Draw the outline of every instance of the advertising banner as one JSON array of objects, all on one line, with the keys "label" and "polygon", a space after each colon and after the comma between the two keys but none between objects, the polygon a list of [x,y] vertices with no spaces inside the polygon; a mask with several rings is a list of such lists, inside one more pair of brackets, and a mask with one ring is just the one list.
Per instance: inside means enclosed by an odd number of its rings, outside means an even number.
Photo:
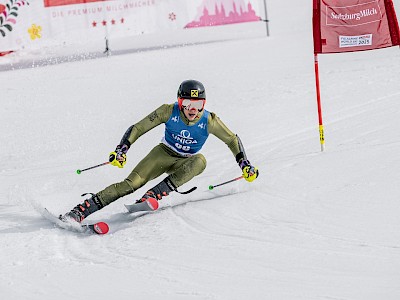
[{"label": "advertising banner", "polygon": [[262,0],[124,0],[0,0],[0,52],[40,48],[45,46],[79,44],[102,39],[125,37],[165,31],[207,26],[215,26],[235,23],[259,21],[264,10]]},{"label": "advertising banner", "polygon": [[399,45],[400,39],[399,28],[392,1],[387,0],[314,0],[314,13],[313,20],[314,42],[314,53],[336,53],[376,49]]},{"label": "advertising banner", "polygon": [[322,110],[320,88],[318,54],[323,53],[338,53],[360,51],[377,49],[400,45],[400,33],[394,7],[392,0],[313,0],[313,27],[314,49],[314,60],[316,91],[317,97],[319,130],[320,136],[321,152],[325,150],[325,139],[324,128],[322,118]]}]

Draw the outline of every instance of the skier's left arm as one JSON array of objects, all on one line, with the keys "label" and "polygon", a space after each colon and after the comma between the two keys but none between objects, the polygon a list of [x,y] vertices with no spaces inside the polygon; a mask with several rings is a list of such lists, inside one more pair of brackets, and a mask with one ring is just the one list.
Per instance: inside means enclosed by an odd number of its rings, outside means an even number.
[{"label": "skier's left arm", "polygon": [[257,178],[259,174],[258,168],[253,166],[247,158],[244,148],[241,141],[239,137],[230,130],[214,113],[210,113],[208,120],[208,127],[209,133],[214,135],[226,144],[234,155],[237,162],[243,173],[243,177],[248,181],[251,182]]}]

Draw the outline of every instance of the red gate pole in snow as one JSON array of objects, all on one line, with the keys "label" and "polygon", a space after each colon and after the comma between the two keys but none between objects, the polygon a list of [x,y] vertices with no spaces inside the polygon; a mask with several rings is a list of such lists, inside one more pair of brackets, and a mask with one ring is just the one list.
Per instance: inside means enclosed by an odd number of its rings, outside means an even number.
[{"label": "red gate pole in snow", "polygon": [[313,21],[314,59],[316,83],[321,151],[324,151],[325,142],[323,126],[319,80],[318,61],[317,54],[351,52],[377,49],[395,46],[400,46],[400,31],[394,7],[392,0],[348,0],[344,1],[330,0],[313,0]]},{"label": "red gate pole in snow", "polygon": [[325,149],[325,145],[324,128],[322,118],[322,109],[320,91],[319,69],[318,60],[318,53],[322,53],[321,33],[320,28],[321,23],[320,16],[320,0],[313,0],[313,28],[314,50],[314,63],[315,73],[316,89],[318,112],[319,126],[319,130],[321,149],[322,153]]},{"label": "red gate pole in snow", "polygon": [[325,148],[324,129],[322,118],[322,110],[320,92],[319,73],[318,60],[318,56],[315,52],[314,55],[314,60],[315,74],[316,86],[317,102],[318,110],[319,128],[321,151],[323,152]]}]

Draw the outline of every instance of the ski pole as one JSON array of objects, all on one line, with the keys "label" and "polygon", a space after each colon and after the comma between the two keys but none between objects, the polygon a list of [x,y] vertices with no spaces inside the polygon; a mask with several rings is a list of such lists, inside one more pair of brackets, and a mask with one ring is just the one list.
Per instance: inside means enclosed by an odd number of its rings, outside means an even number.
[{"label": "ski pole", "polygon": [[212,190],[216,187],[224,185],[235,181],[239,180],[243,178],[243,175],[241,176],[228,181],[215,185],[211,185],[209,186],[209,190]]},{"label": "ski pole", "polygon": [[95,168],[109,164],[111,163],[109,162],[104,162],[104,163],[97,165],[84,169],[80,170],[82,169],[79,169],[75,172],[78,174],[82,174],[80,173],[94,168]]}]

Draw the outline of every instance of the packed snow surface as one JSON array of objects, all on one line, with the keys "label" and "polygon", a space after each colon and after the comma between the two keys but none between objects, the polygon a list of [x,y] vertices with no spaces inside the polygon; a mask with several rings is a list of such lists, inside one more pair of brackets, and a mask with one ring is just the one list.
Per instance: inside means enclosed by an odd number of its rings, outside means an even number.
[{"label": "packed snow surface", "polygon": [[[272,0],[268,2],[271,37],[266,37],[264,24],[246,38],[208,43],[201,42],[188,45],[113,54],[108,57],[82,60],[39,67],[27,67],[28,57],[6,56],[0,60],[14,62],[0,65],[1,94],[0,147],[2,161],[0,169],[0,299],[14,300],[73,299],[181,299],[368,300],[400,300],[400,154],[400,53],[398,47],[373,51],[319,56],[321,91],[326,147],[324,152],[320,152],[311,24],[312,2],[303,0],[287,2]],[[44,206],[57,215],[66,212],[84,199],[80,195],[86,192],[96,192],[113,183],[121,181],[162,137],[164,126],[159,126],[140,138],[128,151],[128,162],[123,170],[107,165],[77,175],[75,170],[86,168],[106,161],[127,128],[162,104],[175,102],[179,82],[191,78],[203,81],[207,91],[207,109],[216,113],[231,130],[240,136],[250,161],[260,169],[260,177],[252,183],[241,180],[208,191],[208,187],[240,176],[241,172],[227,146],[212,135],[202,151],[208,162],[206,171],[179,189],[185,190],[197,185],[198,190],[186,196],[174,193],[160,202],[160,209],[154,213],[129,215],[125,208],[164,177],[152,181],[136,192],[113,203],[90,217],[87,221],[106,221],[110,226],[110,234],[103,236],[79,234],[57,228],[38,213]],[[36,61],[44,62],[46,53],[38,52]],[[193,29],[192,39],[205,31]],[[394,2],[399,13],[400,3]]]}]

